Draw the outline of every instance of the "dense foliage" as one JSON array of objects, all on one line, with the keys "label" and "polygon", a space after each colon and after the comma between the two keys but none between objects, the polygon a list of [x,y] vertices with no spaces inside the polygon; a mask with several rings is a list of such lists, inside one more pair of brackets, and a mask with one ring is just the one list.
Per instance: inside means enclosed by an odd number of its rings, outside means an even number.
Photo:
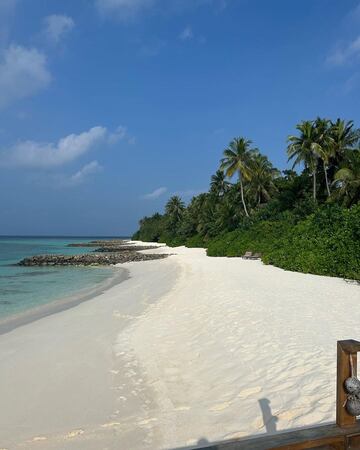
[{"label": "dense foliage", "polygon": [[[252,147],[252,142],[242,137],[234,139],[224,151],[219,170],[212,176],[209,191],[194,197],[187,207],[177,195],[167,202],[164,215],[158,214],[141,219],[139,231],[135,233],[134,238],[146,241],[162,241],[172,246],[206,247],[209,256],[241,256],[247,251],[262,252],[263,261],[289,270],[360,279],[360,152],[359,147],[360,133],[353,124],[339,119],[335,122],[325,119],[318,118],[312,121],[304,121],[297,126],[297,135],[289,136],[287,151],[289,160],[294,163],[292,170],[278,171],[258,149]],[[302,171],[299,175],[293,170],[296,165],[302,165]],[[234,183],[229,182],[236,174],[237,178]]]}]

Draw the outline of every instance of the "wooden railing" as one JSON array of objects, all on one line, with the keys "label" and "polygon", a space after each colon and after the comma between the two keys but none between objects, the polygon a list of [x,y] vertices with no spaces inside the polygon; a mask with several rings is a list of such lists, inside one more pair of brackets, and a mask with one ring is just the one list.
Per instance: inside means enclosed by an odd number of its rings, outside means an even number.
[{"label": "wooden railing", "polygon": [[354,369],[354,374],[356,374],[357,360],[357,353],[360,352],[360,342],[352,340],[338,341],[337,346],[337,384],[336,407],[336,424],[319,426],[271,435],[266,435],[256,438],[243,439],[213,444],[202,448],[208,450],[301,450],[305,449],[322,450],[360,450],[360,421],[357,421],[356,417],[350,415],[344,406],[347,398],[347,394],[344,388],[344,383],[347,378],[351,376],[350,363],[351,358]]}]

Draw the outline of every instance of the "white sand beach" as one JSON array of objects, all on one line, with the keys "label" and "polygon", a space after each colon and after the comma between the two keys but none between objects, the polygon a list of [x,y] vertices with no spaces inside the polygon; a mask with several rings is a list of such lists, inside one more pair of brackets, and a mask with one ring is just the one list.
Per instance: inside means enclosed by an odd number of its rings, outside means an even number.
[{"label": "white sand beach", "polygon": [[166,259],[121,265],[129,271],[128,279],[90,300],[17,328],[0,336],[0,449],[127,449],[171,449],[334,421],[335,411],[336,340],[349,338],[360,339],[360,286],[340,279],[289,272],[254,261],[247,261],[240,258],[208,258],[203,249],[169,248],[163,247],[154,251],[174,254]]}]

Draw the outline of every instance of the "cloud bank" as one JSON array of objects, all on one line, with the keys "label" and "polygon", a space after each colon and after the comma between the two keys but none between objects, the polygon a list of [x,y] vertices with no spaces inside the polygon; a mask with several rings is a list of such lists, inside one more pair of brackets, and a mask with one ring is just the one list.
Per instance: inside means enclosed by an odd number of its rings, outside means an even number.
[{"label": "cloud bank", "polygon": [[97,144],[105,139],[107,131],[105,127],[97,126],[85,132],[78,134],[71,134],[61,139],[56,143],[41,143],[33,141],[26,141],[20,142],[2,154],[0,160],[6,166],[20,167],[38,169],[45,169],[59,167],[73,161],[82,155],[86,153]]}]

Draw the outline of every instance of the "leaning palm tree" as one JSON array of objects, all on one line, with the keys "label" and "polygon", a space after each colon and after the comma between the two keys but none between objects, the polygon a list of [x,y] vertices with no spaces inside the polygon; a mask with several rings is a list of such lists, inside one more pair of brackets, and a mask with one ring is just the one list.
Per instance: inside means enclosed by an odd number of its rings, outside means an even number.
[{"label": "leaning palm tree", "polygon": [[244,181],[248,181],[251,177],[251,172],[249,166],[251,147],[251,141],[241,137],[233,139],[223,153],[224,157],[221,161],[220,170],[224,171],[227,177],[232,177],[236,172],[238,173],[241,195],[241,200],[246,216],[249,217],[244,195]]},{"label": "leaning palm tree", "polygon": [[316,176],[319,157],[315,150],[316,148],[316,130],[312,121],[304,121],[299,124],[296,127],[300,134],[299,136],[289,136],[288,139],[289,144],[287,150],[288,160],[294,160],[293,168],[297,165],[303,163],[305,167],[309,170],[313,178],[313,198],[315,202],[316,200],[317,189]]}]

